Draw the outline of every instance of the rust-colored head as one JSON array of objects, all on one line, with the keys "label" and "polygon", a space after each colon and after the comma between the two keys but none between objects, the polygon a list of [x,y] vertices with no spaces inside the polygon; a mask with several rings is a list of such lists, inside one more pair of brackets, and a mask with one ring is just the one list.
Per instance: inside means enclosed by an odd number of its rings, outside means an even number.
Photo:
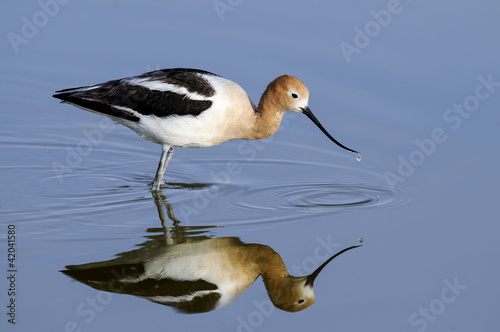
[{"label": "rust-colored head", "polygon": [[266,285],[270,299],[276,307],[285,311],[296,312],[307,308],[315,302],[315,297],[313,287],[314,281],[319,274],[324,268],[330,262],[335,258],[345,252],[361,246],[362,245],[357,245],[346,248],[335,254],[320,266],[310,275],[301,277],[295,277],[288,275],[274,282],[273,285]]},{"label": "rust-colored head", "polygon": [[302,112],[302,108],[306,108],[308,106],[309,92],[308,88],[297,78],[289,75],[282,75],[271,82],[264,93],[261,102],[266,101],[271,102],[276,110],[282,112],[289,111]]},{"label": "rust-colored head", "polygon": [[286,111],[292,111],[305,114],[326,136],[336,144],[346,150],[358,153],[358,152],[343,145],[330,135],[314,115],[308,106],[309,94],[308,88],[296,77],[288,75],[282,75],[271,82],[266,89],[259,104],[259,109],[263,112],[276,112],[276,114],[280,114],[279,121],[281,121],[282,114]]},{"label": "rust-colored head", "polygon": [[312,285],[307,285],[307,277],[298,277],[288,276],[283,280],[282,280],[280,285],[271,291],[269,291],[269,296],[274,305],[281,310],[292,312],[296,312],[307,308],[315,302],[315,297]]}]

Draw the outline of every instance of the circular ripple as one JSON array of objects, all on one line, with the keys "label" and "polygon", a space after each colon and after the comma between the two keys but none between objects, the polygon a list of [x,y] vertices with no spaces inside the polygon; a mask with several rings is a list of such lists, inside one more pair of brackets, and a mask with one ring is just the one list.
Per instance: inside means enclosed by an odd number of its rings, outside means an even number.
[{"label": "circular ripple", "polygon": [[288,211],[292,210],[297,212],[303,210],[320,212],[333,211],[344,211],[348,209],[360,209],[380,207],[386,207],[402,203],[407,200],[403,192],[398,189],[390,189],[380,184],[362,185],[354,183],[333,184],[317,183],[308,184],[300,183],[294,184],[280,184],[268,186],[264,185],[255,187],[249,191],[246,200],[233,203],[236,208],[243,210],[275,210]]}]

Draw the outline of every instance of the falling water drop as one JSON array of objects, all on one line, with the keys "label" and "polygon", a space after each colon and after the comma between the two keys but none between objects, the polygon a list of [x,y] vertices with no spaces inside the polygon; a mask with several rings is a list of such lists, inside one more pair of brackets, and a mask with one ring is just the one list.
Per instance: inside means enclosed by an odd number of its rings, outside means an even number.
[{"label": "falling water drop", "polygon": [[361,157],[359,153],[358,156],[356,158],[357,161],[361,161]]}]

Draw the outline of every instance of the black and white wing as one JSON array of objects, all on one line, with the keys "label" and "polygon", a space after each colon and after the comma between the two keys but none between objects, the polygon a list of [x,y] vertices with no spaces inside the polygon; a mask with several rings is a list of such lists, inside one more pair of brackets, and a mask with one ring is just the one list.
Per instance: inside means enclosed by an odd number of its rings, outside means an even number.
[{"label": "black and white wing", "polygon": [[97,263],[68,266],[62,272],[74,279],[98,290],[122,294],[127,294],[147,299],[153,302],[174,307],[180,311],[187,313],[198,313],[210,311],[215,309],[221,297],[218,287],[214,284],[201,279],[195,280],[179,280],[171,278],[144,277],[144,266],[140,263],[113,265],[108,262],[99,262]]},{"label": "black and white wing", "polygon": [[115,80],[100,84],[57,91],[53,96],[66,102],[90,111],[133,122],[139,122],[141,117],[152,115],[163,118],[173,115],[191,115],[196,116],[211,107],[213,98],[215,94],[215,89],[209,81],[210,77],[220,77],[204,70],[180,68],[168,69],[149,72],[141,75]]}]

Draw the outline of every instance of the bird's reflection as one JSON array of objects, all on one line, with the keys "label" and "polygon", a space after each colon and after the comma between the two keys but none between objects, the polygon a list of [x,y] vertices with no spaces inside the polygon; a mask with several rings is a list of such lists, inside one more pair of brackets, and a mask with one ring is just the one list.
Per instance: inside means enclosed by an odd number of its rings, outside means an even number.
[{"label": "bird's reflection", "polygon": [[[174,307],[185,313],[198,313],[210,311],[224,306],[231,302],[261,276],[272,303],[278,308],[288,311],[300,311],[310,306],[315,300],[313,285],[315,279],[323,268],[334,258],[344,252],[360,246],[348,247],[330,258],[310,275],[299,277],[290,276],[280,255],[267,245],[242,242],[238,237],[214,237],[215,226],[181,226],[173,214],[173,209],[164,196],[156,195],[155,199],[163,228],[148,229],[147,239],[138,249],[118,254],[116,259],[86,264],[67,266],[63,273],[98,290],[137,296],[158,303]],[[174,227],[167,227],[163,205],[167,205],[167,217],[174,222]]]}]

